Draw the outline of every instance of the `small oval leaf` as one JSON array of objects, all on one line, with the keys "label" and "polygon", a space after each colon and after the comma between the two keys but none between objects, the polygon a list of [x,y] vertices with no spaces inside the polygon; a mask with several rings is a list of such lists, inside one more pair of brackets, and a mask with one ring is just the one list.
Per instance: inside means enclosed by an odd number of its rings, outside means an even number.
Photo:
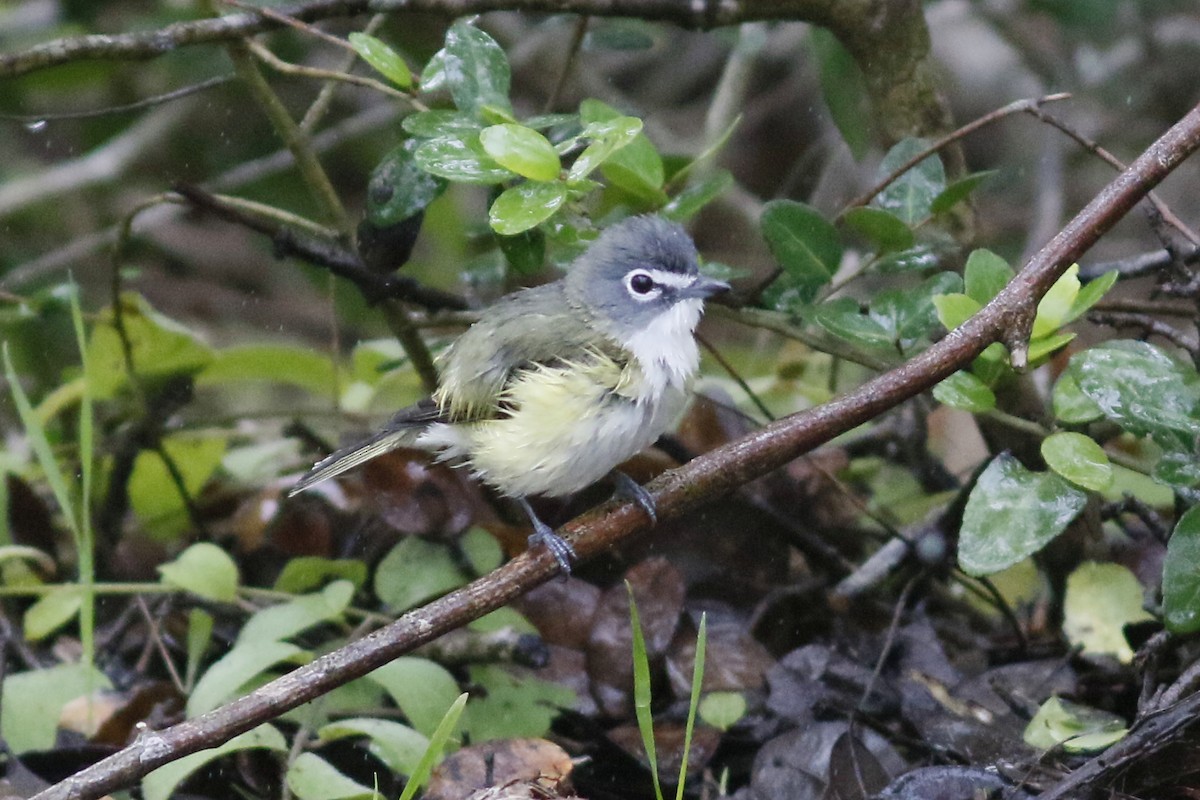
[{"label": "small oval leaf", "polygon": [[1048,466],[1060,475],[1081,487],[1095,491],[1104,491],[1112,484],[1113,476],[1112,466],[1103,448],[1087,435],[1071,432],[1060,432],[1047,437],[1041,444],[1041,453]]},{"label": "small oval leaf", "polygon": [[528,182],[506,190],[495,200],[489,212],[489,222],[496,232],[505,236],[512,236],[531,229],[547,219],[564,204],[568,196],[567,186],[559,182]]},{"label": "small oval leaf", "polygon": [[349,33],[349,43],[364,61],[399,87],[406,90],[412,88],[412,73],[403,58],[384,42],[373,36],[359,32]]},{"label": "small oval leaf", "polygon": [[535,181],[552,181],[558,177],[561,167],[559,156],[545,136],[534,130],[518,124],[500,124],[485,128],[480,134],[480,141],[485,152],[499,164],[517,174]]}]

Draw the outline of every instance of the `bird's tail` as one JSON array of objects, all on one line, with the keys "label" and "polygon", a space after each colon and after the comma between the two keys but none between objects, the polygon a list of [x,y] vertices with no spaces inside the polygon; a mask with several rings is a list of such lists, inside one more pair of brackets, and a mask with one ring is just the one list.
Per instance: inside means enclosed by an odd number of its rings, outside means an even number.
[{"label": "bird's tail", "polygon": [[324,480],[334,477],[365,462],[394,449],[412,444],[418,430],[411,427],[389,427],[367,439],[338,450],[319,462],[289,490],[288,497],[293,496]]}]

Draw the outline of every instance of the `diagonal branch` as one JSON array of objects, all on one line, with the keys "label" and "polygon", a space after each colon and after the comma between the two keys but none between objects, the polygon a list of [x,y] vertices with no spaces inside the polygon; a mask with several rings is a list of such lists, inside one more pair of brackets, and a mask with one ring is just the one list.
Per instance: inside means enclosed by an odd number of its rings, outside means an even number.
[{"label": "diagonal branch", "polygon": [[[825,442],[924,391],[967,364],[987,346],[1006,337],[1035,314],[1037,302],[1059,276],[1156,185],[1200,146],[1200,110],[1197,106],[1101,192],[1033,258],[998,296],[973,318],[909,362],[820,407],[786,417],[754,433],[701,456],[651,483],[660,518],[676,517],[769,472]],[[89,800],[130,784],[153,769],[189,753],[210,748],[298,706],[508,602],[557,574],[556,562],[546,550],[525,553],[474,582],[396,620],[392,624],[288,674],[223,707],[164,730],[146,733],[130,746],[37,795],[35,800]],[[592,557],[645,527],[645,515],[636,505],[608,503],[563,526],[581,559]],[[1195,704],[1195,696],[1182,702]]]}]

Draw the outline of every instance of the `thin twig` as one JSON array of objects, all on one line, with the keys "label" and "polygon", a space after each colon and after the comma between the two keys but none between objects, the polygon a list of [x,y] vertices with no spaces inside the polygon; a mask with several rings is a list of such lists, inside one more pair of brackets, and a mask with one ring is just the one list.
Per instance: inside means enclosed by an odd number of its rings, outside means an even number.
[{"label": "thin twig", "polygon": [[266,47],[252,40],[247,40],[246,44],[252,54],[266,65],[283,74],[331,82],[340,82],[374,90],[381,93],[406,102],[415,107],[425,108],[410,95],[373,78],[353,74],[295,64],[282,60]]},{"label": "thin twig", "polygon": [[67,112],[56,112],[40,114],[0,114],[0,120],[10,120],[29,125],[56,121],[93,118],[143,110],[161,105],[232,82],[236,76],[230,74],[210,78],[179,89],[145,98],[141,100],[125,104],[108,106],[96,109]]},{"label": "thin twig", "polygon": [[839,217],[850,209],[866,205],[877,195],[908,171],[935,153],[981,128],[1010,115],[1038,108],[1043,104],[1065,100],[1072,96],[1068,93],[1056,93],[1037,98],[1029,98],[1016,101],[986,114],[935,141],[902,164],[865,192],[854,199],[840,212]]}]

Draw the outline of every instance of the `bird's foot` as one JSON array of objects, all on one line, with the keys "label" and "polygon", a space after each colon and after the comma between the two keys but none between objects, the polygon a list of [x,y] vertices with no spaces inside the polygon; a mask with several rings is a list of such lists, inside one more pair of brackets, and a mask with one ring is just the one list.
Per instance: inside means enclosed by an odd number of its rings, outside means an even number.
[{"label": "bird's foot", "polygon": [[527,541],[530,548],[539,545],[544,545],[554,557],[559,566],[564,577],[569,576],[571,572],[571,562],[576,556],[574,549],[566,540],[555,533],[553,529],[538,517],[528,502],[523,498],[517,498],[527,515],[534,529],[534,533],[529,536]]},{"label": "bird's foot", "polygon": [[653,524],[657,524],[657,512],[656,503],[652,494],[626,474],[618,470],[614,470],[612,475],[615,486],[615,496],[636,503],[647,515]]}]

